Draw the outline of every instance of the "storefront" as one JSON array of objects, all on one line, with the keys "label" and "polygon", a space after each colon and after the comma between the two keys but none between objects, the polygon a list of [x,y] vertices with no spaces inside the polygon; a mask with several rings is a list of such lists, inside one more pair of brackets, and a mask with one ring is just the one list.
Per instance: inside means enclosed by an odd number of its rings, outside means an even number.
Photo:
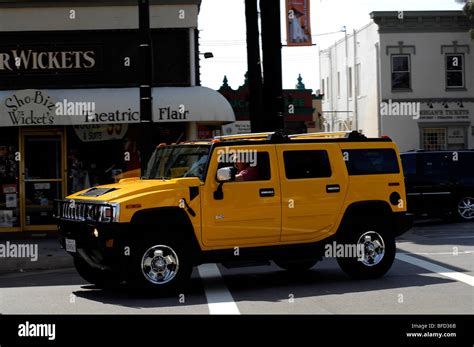
[{"label": "storefront", "polygon": [[[53,200],[94,185],[114,182],[118,178],[140,168],[140,158],[137,144],[140,134],[139,127],[139,92],[137,88],[124,88],[120,89],[38,90],[0,91],[0,184],[1,188],[0,203],[0,231],[29,231],[54,229],[51,211]],[[225,124],[235,120],[231,107],[221,95],[210,89],[202,87],[165,87],[153,89],[153,122],[155,143],[165,142],[170,143],[196,137],[198,129],[209,124]],[[85,99],[95,107],[89,112]],[[63,114],[56,114],[63,103]]]},{"label": "storefront", "polygon": [[[137,143],[140,138],[139,76],[140,68],[138,52],[137,7],[135,2],[107,2],[95,6],[88,1],[78,1],[66,8],[53,1],[41,1],[41,6],[28,2],[6,1],[0,5],[3,15],[0,29],[0,232],[39,231],[55,230],[52,214],[52,205],[54,200],[91,186],[113,182],[122,177],[139,175],[140,155]],[[219,127],[236,120],[231,106],[221,94],[208,88],[198,86],[199,66],[198,61],[197,18],[200,0],[184,0],[176,7],[173,1],[151,1],[151,33],[153,52],[153,83],[152,87],[154,144],[198,138],[201,127]],[[61,14],[69,16],[72,12],[80,18],[89,19],[74,21],[64,19]],[[185,11],[186,15],[181,18],[180,11]]]},{"label": "storefront", "polygon": [[398,145],[401,151],[420,149],[429,151],[438,150],[455,150],[472,149],[474,145],[474,99],[470,98],[446,99],[442,100],[432,99],[397,99],[391,100],[391,105],[399,104],[401,109],[407,104],[409,112],[384,115],[381,118],[382,126],[384,130],[384,134],[389,135]]}]

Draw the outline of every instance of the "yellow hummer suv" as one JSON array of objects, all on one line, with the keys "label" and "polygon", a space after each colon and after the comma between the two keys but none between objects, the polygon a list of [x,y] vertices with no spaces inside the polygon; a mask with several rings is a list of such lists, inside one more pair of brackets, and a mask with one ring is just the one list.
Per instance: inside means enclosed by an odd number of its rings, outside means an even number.
[{"label": "yellow hummer suv", "polygon": [[[150,288],[164,294],[181,289],[189,279],[193,266],[205,263],[220,263],[228,267],[243,265],[276,263],[280,267],[289,271],[305,271],[325,256],[335,256],[343,271],[354,278],[376,278],[385,274],[393,263],[396,251],[395,237],[408,230],[411,224],[406,212],[406,198],[403,173],[397,146],[388,138],[368,138],[356,132],[321,133],[289,135],[276,132],[222,136],[206,141],[193,141],[169,145],[162,144],[156,148],[142,177],[122,179],[118,183],[95,187],[76,193],[56,202],[55,209],[61,244],[73,257],[77,271],[86,280],[99,286],[125,281],[132,287]],[[346,254],[351,246],[357,247],[358,253]]]}]

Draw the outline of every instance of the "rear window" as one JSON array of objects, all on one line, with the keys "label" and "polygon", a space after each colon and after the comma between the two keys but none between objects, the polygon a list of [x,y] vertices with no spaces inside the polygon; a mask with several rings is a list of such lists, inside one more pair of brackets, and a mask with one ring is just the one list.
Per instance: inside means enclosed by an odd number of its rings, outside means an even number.
[{"label": "rear window", "polygon": [[342,152],[347,168],[349,175],[362,175],[385,174],[395,174],[400,172],[396,152],[392,149],[356,149],[354,150],[343,150]]},{"label": "rear window", "polygon": [[300,179],[317,178],[330,177],[332,173],[327,152],[322,150],[304,150],[300,151],[284,151],[283,155],[284,159],[286,179]]}]

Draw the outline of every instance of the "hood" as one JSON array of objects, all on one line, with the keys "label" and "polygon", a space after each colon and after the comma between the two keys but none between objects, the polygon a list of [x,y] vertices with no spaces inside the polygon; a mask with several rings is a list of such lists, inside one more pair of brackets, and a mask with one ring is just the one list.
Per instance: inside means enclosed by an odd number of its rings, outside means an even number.
[{"label": "hood", "polygon": [[124,179],[117,183],[93,187],[73,194],[66,197],[69,199],[100,201],[112,202],[134,196],[159,191],[174,189],[182,189],[187,187],[200,185],[200,179],[191,177],[189,178],[183,178],[164,180],[143,180],[138,178],[134,179]]}]

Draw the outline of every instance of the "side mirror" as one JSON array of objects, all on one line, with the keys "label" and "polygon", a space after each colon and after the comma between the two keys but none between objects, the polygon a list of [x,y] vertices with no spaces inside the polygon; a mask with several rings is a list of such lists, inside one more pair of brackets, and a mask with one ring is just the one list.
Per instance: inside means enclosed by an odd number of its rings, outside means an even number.
[{"label": "side mirror", "polygon": [[222,187],[225,182],[229,182],[235,180],[236,171],[235,168],[231,167],[225,167],[217,170],[217,174],[216,177],[219,184],[217,189],[214,193],[214,199],[217,200],[222,200],[224,196]]},{"label": "side mirror", "polygon": [[217,170],[217,181],[220,183],[228,182],[234,180],[235,178],[235,172],[234,168],[230,167],[224,167]]}]

